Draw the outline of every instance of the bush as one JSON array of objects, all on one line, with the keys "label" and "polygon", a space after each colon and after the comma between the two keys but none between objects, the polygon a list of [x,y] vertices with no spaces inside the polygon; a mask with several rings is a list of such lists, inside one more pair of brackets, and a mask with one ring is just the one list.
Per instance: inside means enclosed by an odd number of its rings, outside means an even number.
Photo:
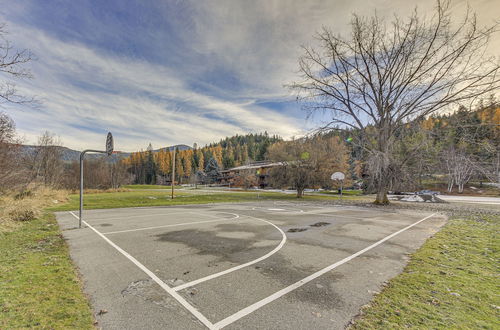
[{"label": "bush", "polygon": [[33,196],[32,195],[32,191],[30,190],[24,190],[14,195],[14,199],[17,200],[18,200]]},{"label": "bush", "polygon": [[5,195],[0,197],[0,232],[5,231],[10,231],[17,227],[22,222],[31,221],[40,216],[43,209],[47,207],[67,200],[67,193],[66,191],[50,189],[42,186],[19,192],[15,194]]},{"label": "bush", "polygon": [[9,218],[13,221],[29,221],[33,220],[37,217],[39,212],[37,212],[31,208],[23,208],[19,209],[19,208],[14,210],[9,213]]}]

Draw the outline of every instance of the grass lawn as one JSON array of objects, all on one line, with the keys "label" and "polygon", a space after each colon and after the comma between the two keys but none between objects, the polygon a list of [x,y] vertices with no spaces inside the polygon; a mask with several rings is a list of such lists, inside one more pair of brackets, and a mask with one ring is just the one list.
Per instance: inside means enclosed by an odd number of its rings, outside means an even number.
[{"label": "grass lawn", "polygon": [[[134,184],[130,185],[125,185],[121,186],[124,188],[131,189],[171,189],[171,186],[169,185],[149,185],[143,184],[145,185],[137,184]],[[175,186],[180,188],[182,186]]]},{"label": "grass lawn", "polygon": [[[294,194],[286,194],[271,192],[238,191],[226,192],[213,192],[190,190],[180,190],[176,191],[174,200],[170,199],[170,193],[163,191],[151,191],[140,189],[132,191],[102,194],[85,194],[84,199],[84,208],[88,209],[133,207],[177,205],[230,202],[245,202],[263,200],[287,200],[296,201],[298,200]],[[50,208],[51,211],[60,211],[75,210],[79,208],[79,196],[75,194],[70,196],[69,202],[65,204]],[[337,200],[338,196],[334,196],[306,195],[301,200]],[[355,199],[360,197],[345,197],[351,199]]]},{"label": "grass lawn", "polygon": [[27,328],[59,329],[68,328],[89,329],[93,328],[93,317],[87,300],[81,290],[81,285],[70,259],[67,246],[61,235],[53,214],[46,213],[37,219],[23,223],[10,232],[0,232],[0,329]]},{"label": "grass lawn", "polygon": [[412,257],[410,262],[402,274],[390,281],[388,285],[363,312],[362,316],[353,324],[352,329],[397,329],[409,327],[431,329],[498,329],[500,317],[500,301],[498,276],[499,270],[498,264],[500,243],[498,236],[500,216],[484,216],[473,218],[452,218],[443,229],[425,243]]}]

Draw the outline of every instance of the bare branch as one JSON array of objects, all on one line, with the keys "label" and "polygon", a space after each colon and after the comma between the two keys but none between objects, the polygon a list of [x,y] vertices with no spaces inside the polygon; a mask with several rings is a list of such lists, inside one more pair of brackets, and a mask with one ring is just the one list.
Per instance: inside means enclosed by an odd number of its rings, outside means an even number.
[{"label": "bare branch", "polygon": [[[364,18],[354,15],[351,24],[352,33],[350,38],[343,38],[335,35],[325,27],[316,36],[320,46],[316,48],[304,48],[304,54],[299,61],[301,80],[289,85],[299,100],[305,101],[304,106],[310,113],[330,113],[332,119],[323,129],[339,124],[346,128],[356,127],[365,134],[371,135],[374,143],[367,144],[368,151],[374,157],[379,177],[390,180],[388,171],[390,164],[386,162],[397,132],[409,122],[423,118],[451,105],[477,99],[481,96],[496,91],[500,86],[499,62],[485,55],[491,36],[498,31],[499,23],[483,28],[478,28],[476,16],[468,9],[458,25],[451,24],[450,1],[437,0],[435,15],[429,19],[422,19],[416,9],[406,21],[395,16],[390,25],[376,15],[371,18]],[[387,184],[382,183],[380,189],[386,189]]]},{"label": "bare branch", "polygon": [[34,55],[28,49],[21,50],[15,49],[7,39],[6,24],[0,24],[0,96],[0,105],[3,103],[7,103],[26,104],[35,102],[34,97],[29,97],[19,94],[15,84],[12,80],[29,79],[33,78],[31,71],[25,66],[34,59]]}]

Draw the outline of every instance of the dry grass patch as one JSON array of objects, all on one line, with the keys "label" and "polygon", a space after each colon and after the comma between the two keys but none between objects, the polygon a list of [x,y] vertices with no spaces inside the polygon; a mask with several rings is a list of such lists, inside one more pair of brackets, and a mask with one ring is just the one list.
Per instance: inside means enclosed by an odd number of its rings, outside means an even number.
[{"label": "dry grass patch", "polygon": [[11,231],[18,227],[22,222],[34,220],[42,214],[44,208],[57,205],[57,204],[66,202],[68,199],[68,192],[63,190],[56,190],[44,187],[39,187],[32,189],[26,190],[19,192],[7,194],[0,196],[0,232],[4,232]]},{"label": "dry grass patch", "polygon": [[[119,188],[97,189],[84,189],[84,194],[90,194],[109,193],[124,192],[128,192],[132,191],[132,190],[128,188],[121,187]],[[71,189],[71,194],[79,194],[79,190],[78,189],[74,190],[76,189],[72,190]]]}]

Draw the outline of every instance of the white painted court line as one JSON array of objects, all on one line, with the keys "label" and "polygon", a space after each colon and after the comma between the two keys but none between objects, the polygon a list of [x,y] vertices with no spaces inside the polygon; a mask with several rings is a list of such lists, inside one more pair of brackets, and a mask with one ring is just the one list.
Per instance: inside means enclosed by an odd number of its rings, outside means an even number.
[{"label": "white painted court line", "polygon": [[93,221],[100,221],[117,220],[121,220],[125,218],[127,219],[136,218],[140,218],[154,216],[172,215],[177,214],[193,213],[195,212],[184,211],[180,212],[177,212],[161,213],[145,214],[139,215],[125,216],[117,217],[103,218],[89,219]]},{"label": "white painted court line", "polygon": [[[182,305],[186,309],[192,314],[209,329],[215,329],[213,324],[202,314],[194,307],[190,304],[181,296],[166,284],[152,272],[132,256],[124,250],[114,243],[108,238],[101,233],[86,222],[82,220],[82,222],[102,238],[109,244],[133,263],[145,273],[152,279],[162,288]],[[79,218],[72,212],[68,212],[76,218]]]},{"label": "white painted court line", "polygon": [[[207,216],[210,217],[218,219],[221,219],[215,215],[212,214],[208,212],[202,213],[204,212],[197,212],[191,211],[188,213],[191,213],[201,215],[207,217]],[[218,211],[218,212],[215,213],[218,213],[228,214],[239,217],[239,215],[235,213]]]},{"label": "white painted court line", "polygon": [[279,298],[299,288],[305,284],[330,271],[347,262],[372,249],[399,234],[428,219],[437,214],[434,213],[394,233],[389,235],[373,244],[361,250],[356,253],[320,270],[305,278],[261,300],[245,308],[218,322],[213,325],[215,329],[220,329],[242,318]]},{"label": "white painted court line", "polygon": [[281,233],[282,237],[281,241],[273,250],[266,254],[256,259],[246,263],[228,269],[196,280],[177,286],[172,289],[175,291],[179,291],[206,281],[222,276],[235,271],[249,266],[264,260],[268,258],[277,252],[283,247],[286,242],[287,238],[286,234],[278,227],[272,223],[266,220],[250,216],[245,216],[247,217],[267,223],[274,227]]},{"label": "white painted court line", "polygon": [[[126,233],[131,232],[148,230],[160,228],[164,228],[182,226],[192,225],[197,224],[208,223],[226,221],[233,220],[239,218],[239,214],[233,214],[236,216],[232,218],[220,218],[212,220],[208,220],[191,222],[180,223],[167,225],[156,226],[139,228],[133,229],[116,231],[108,232],[104,232],[101,234],[107,235],[121,233]],[[193,212],[188,212],[191,213],[195,213]]]}]

